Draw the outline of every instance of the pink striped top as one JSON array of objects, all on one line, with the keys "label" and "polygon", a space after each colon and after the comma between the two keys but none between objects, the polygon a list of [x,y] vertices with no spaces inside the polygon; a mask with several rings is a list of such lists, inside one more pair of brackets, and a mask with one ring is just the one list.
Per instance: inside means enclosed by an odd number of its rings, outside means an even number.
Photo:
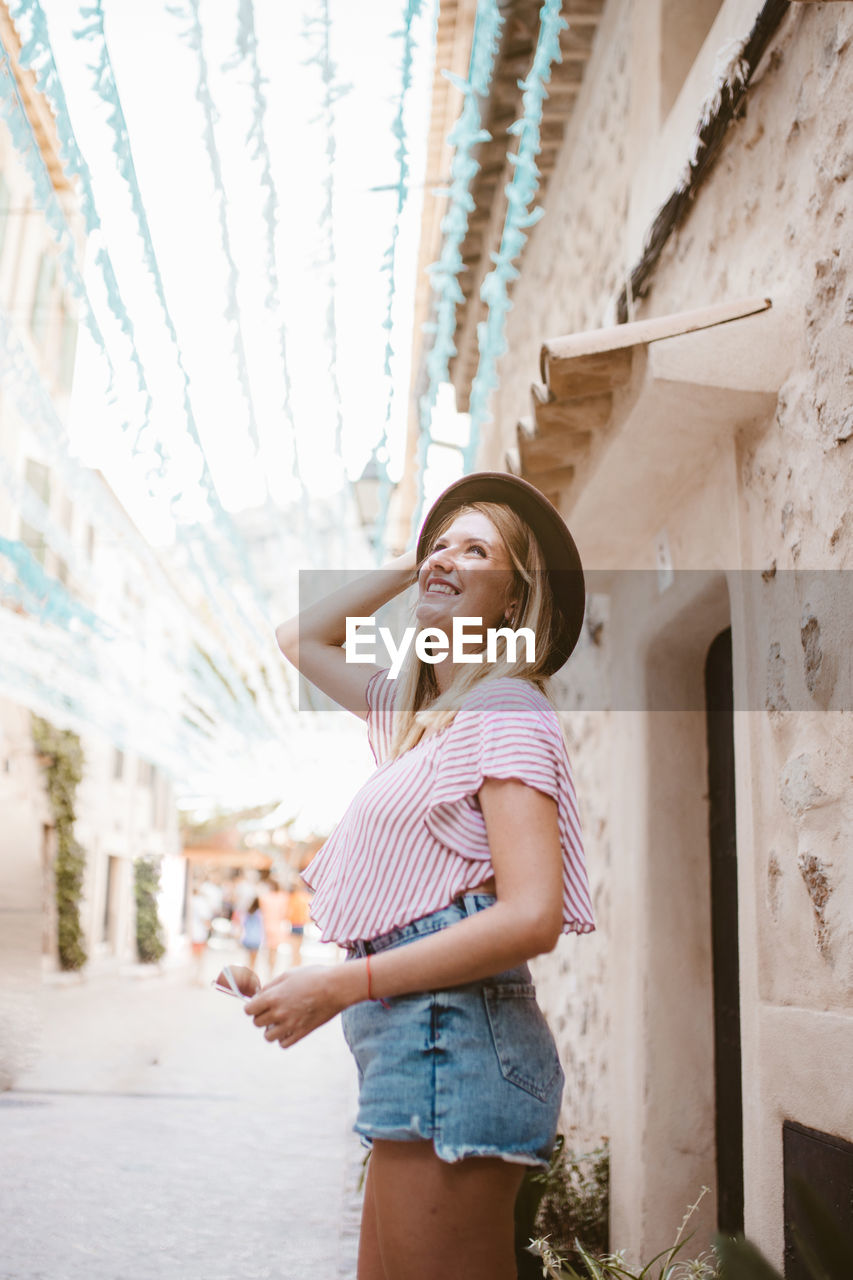
[{"label": "pink striped top", "polygon": [[563,856],[563,931],[590,932],[594,926],[575,792],[564,739],[556,712],[545,696],[528,681],[506,677],[482,681],[467,697],[451,724],[394,760],[387,759],[393,730],[395,684],[385,669],[374,674],[367,687],[368,737],[378,768],[357,793],[337,827],[302,876],[316,890],[311,911],[325,941],[347,942],[373,938],[449,904],[458,893],[480,886],[493,875],[485,822],[476,796],[485,778],[517,779],[553,797],[558,803],[558,820]]}]

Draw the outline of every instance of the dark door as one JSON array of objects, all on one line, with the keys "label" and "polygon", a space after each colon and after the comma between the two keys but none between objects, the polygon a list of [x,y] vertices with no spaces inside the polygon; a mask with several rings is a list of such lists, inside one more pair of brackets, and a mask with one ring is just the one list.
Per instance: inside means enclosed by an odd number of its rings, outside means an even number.
[{"label": "dark door", "polygon": [[711,860],[711,917],[713,968],[718,1226],[724,1233],[743,1231],[743,1141],[738,943],[738,911],[733,718],[732,644],[730,628],[716,636],[708,652],[705,671],[707,722],[710,856]]}]

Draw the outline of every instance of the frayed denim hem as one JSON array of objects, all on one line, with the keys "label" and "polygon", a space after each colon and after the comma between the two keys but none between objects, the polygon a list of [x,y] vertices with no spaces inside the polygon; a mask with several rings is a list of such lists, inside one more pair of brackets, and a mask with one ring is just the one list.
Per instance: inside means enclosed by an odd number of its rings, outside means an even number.
[{"label": "frayed denim hem", "polygon": [[432,1141],[435,1154],[445,1163],[454,1164],[470,1158],[497,1158],[506,1162],[533,1168],[549,1169],[549,1160],[528,1152],[508,1151],[499,1147],[483,1146],[467,1146],[455,1147],[436,1140],[434,1136],[428,1133],[423,1133],[419,1127],[420,1118],[416,1116],[413,1120],[413,1128],[406,1130],[396,1128],[383,1131],[373,1130],[368,1133],[357,1125],[353,1125],[353,1131],[359,1135],[361,1143],[367,1150],[372,1150],[373,1140],[403,1142]]}]

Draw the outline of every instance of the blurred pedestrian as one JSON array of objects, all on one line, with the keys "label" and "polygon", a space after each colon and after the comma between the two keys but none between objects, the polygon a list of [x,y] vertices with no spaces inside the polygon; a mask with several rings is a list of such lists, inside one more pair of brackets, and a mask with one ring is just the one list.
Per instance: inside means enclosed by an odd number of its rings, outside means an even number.
[{"label": "blurred pedestrian", "polygon": [[209,871],[200,888],[200,892],[208,904],[211,920],[220,917],[223,911],[224,895],[219,871]]},{"label": "blurred pedestrian", "polygon": [[248,964],[250,968],[255,969],[258,953],[263,945],[265,937],[263,919],[261,910],[260,899],[256,896],[249,905],[243,921],[242,928],[241,945],[248,951]]},{"label": "blurred pedestrian", "polygon": [[259,896],[260,908],[262,915],[265,940],[265,947],[270,979],[274,976],[279,946],[284,942],[288,934],[288,922],[287,915],[289,895],[283,891],[277,881],[272,877],[267,881],[267,892]]},{"label": "blurred pedestrian", "polygon": [[193,979],[196,985],[202,985],[204,960],[211,926],[212,912],[208,897],[197,887],[193,889],[190,902],[189,925],[191,948],[193,960]]},{"label": "blurred pedestrian", "polygon": [[241,937],[244,923],[251,903],[258,894],[258,889],[255,879],[249,877],[245,870],[236,870],[233,875],[230,889],[233,906],[233,910],[231,918],[232,926],[232,934],[238,941]]},{"label": "blurred pedestrian", "polygon": [[288,919],[290,926],[289,938],[291,966],[296,967],[301,964],[301,951],[305,929],[310,917],[310,897],[301,880],[297,880],[291,888],[288,898]]}]

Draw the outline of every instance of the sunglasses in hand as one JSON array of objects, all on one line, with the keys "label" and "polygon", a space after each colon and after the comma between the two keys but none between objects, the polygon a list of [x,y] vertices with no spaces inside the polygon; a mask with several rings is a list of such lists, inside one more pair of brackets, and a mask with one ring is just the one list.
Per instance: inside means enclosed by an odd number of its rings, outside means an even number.
[{"label": "sunglasses in hand", "polygon": [[261,989],[261,980],[256,972],[245,966],[229,966],[224,967],[211,985],[218,991],[246,1001],[252,998]]}]

